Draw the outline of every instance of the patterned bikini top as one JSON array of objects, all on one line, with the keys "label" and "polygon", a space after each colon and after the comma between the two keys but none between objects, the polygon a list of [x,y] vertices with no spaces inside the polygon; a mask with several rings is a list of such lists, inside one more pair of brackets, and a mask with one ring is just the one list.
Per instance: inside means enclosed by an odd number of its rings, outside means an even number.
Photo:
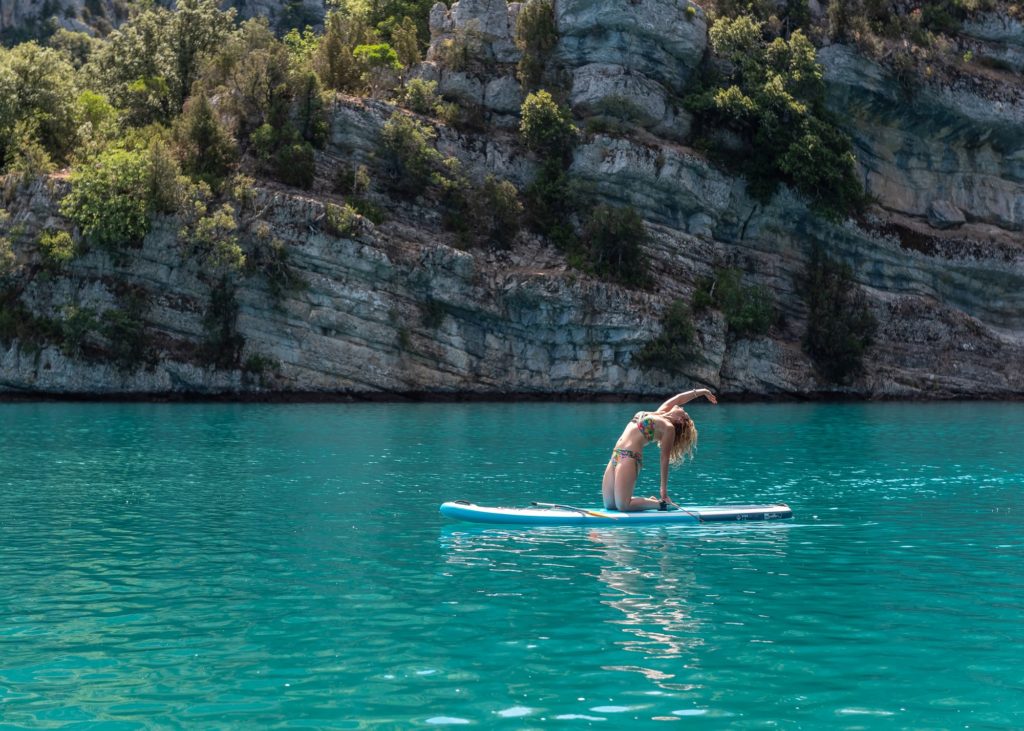
[{"label": "patterned bikini top", "polygon": [[639,412],[632,418],[631,422],[634,423],[646,439],[648,443],[653,442],[656,438],[656,433],[653,418],[646,414],[648,412]]}]

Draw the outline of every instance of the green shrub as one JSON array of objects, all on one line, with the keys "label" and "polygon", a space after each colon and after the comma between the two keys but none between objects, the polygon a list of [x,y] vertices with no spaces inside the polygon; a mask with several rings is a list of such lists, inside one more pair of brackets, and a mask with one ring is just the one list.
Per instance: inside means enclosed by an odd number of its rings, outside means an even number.
[{"label": "green shrub", "polygon": [[452,71],[467,71],[480,73],[488,70],[488,60],[484,57],[483,44],[483,35],[479,27],[479,22],[474,18],[466,24],[455,29],[451,37],[442,41],[439,47],[439,58],[443,67]]},{"label": "green shrub", "polygon": [[71,172],[71,190],[61,203],[60,211],[76,224],[87,241],[112,251],[116,251],[140,242],[149,230],[152,204],[151,195],[150,162],[147,153],[114,148],[101,153],[93,161]]},{"label": "green shrub", "polygon": [[38,243],[45,264],[52,268],[59,269],[72,261],[76,254],[76,248],[70,234],[66,231],[49,229],[40,233]]},{"label": "green shrub", "polygon": [[234,285],[226,278],[222,278],[211,290],[209,304],[203,319],[205,334],[204,342],[200,350],[200,355],[210,364],[220,368],[236,368],[239,364],[244,340],[237,330],[238,304],[235,295]]},{"label": "green shrub", "polygon": [[747,177],[752,195],[765,201],[773,194],[779,182],[785,182],[808,198],[814,208],[835,219],[863,206],[864,195],[856,173],[852,145],[825,108],[823,72],[816,60],[814,47],[801,31],[794,31],[787,40],[781,37],[765,43],[763,23],[744,15],[735,19],[719,18],[710,29],[711,46],[717,56],[728,62],[732,71],[716,83],[688,97],[687,104],[696,114],[696,132],[712,140],[724,131],[730,133],[743,142],[740,151],[718,150],[724,161],[738,168]]},{"label": "green shrub", "polygon": [[273,303],[278,304],[287,292],[294,292],[305,288],[306,283],[299,273],[292,267],[288,248],[285,242],[271,235],[269,226],[263,225],[255,231],[250,254],[247,258],[247,268],[252,272],[260,274],[266,280]]},{"label": "green shrub", "polygon": [[417,113],[425,115],[435,114],[441,99],[437,92],[437,81],[412,78],[406,83],[403,93],[403,102],[407,108]]},{"label": "green shrub", "polygon": [[359,214],[353,207],[348,204],[339,205],[328,203],[325,208],[324,228],[326,232],[333,236],[340,237],[348,237],[359,230]]},{"label": "green shrub", "polygon": [[395,112],[384,125],[381,132],[381,155],[390,187],[393,191],[402,195],[411,196],[421,193],[441,176],[444,157],[432,146],[436,135],[434,129],[405,114]]},{"label": "green shrub", "polygon": [[481,239],[496,248],[508,248],[518,233],[523,212],[523,206],[519,200],[518,191],[511,182],[488,175],[480,189],[476,201],[476,211],[475,220]]},{"label": "green shrub", "polygon": [[13,248],[9,240],[5,237],[0,237],[0,281],[12,273],[16,266],[16,257],[14,253]]},{"label": "green shrub", "polygon": [[402,67],[395,50],[389,44],[383,43],[359,45],[353,49],[353,56],[360,70],[360,76],[365,88],[375,97],[394,88],[398,80],[397,73]]},{"label": "green shrub", "polygon": [[746,287],[741,284],[742,274],[738,269],[728,268],[716,269],[714,278],[700,282],[694,294],[693,303],[693,311],[699,311],[708,307],[713,307],[722,311],[725,316],[728,329],[738,337],[747,337],[766,334],[777,319],[770,293],[762,287]]},{"label": "green shrub", "polygon": [[256,155],[261,162],[263,170],[282,183],[304,189],[311,188],[315,180],[315,153],[311,144],[301,138],[296,129],[290,124],[278,129],[266,122],[255,130],[249,139]]},{"label": "green shrub", "polygon": [[174,125],[184,171],[198,180],[205,182],[216,190],[230,172],[239,155],[234,141],[205,95],[201,94],[187,101],[183,113]]},{"label": "green shrub", "polygon": [[515,32],[515,43],[522,55],[517,67],[517,75],[524,89],[535,89],[541,82],[551,53],[558,41],[558,37],[552,0],[534,0],[523,4],[517,17]]},{"label": "green shrub", "polygon": [[67,356],[73,358],[81,357],[85,343],[91,335],[99,330],[100,323],[94,310],[70,305],[64,308],[59,324],[61,336],[61,350]]},{"label": "green shrub", "polygon": [[211,213],[201,216],[194,224],[191,233],[191,243],[202,260],[204,268],[217,274],[240,273],[245,266],[246,258],[240,244],[238,233],[238,225],[233,207],[226,203]]},{"label": "green shrub", "polygon": [[642,347],[635,355],[633,361],[643,368],[657,369],[676,375],[684,373],[687,364],[695,359],[695,351],[696,333],[689,307],[681,300],[674,300],[666,311],[661,321],[661,333]]},{"label": "green shrub", "polygon": [[595,273],[604,278],[634,286],[644,286],[650,282],[643,246],[648,237],[643,221],[632,207],[617,207],[601,204],[592,209],[583,230],[582,239],[587,251],[590,263]]},{"label": "green shrub", "polygon": [[131,372],[152,361],[154,356],[146,329],[144,317],[149,305],[144,292],[133,289],[121,297],[121,307],[107,310],[100,315],[99,330],[106,340],[111,361],[122,371]]},{"label": "green shrub", "polygon": [[553,244],[564,252],[570,252],[579,244],[572,222],[577,210],[582,206],[581,197],[575,182],[566,171],[562,162],[557,160],[546,160],[541,163],[533,180],[525,191],[527,219],[534,230],[542,234]]},{"label": "green shrub", "polygon": [[384,210],[366,198],[358,197],[352,197],[348,199],[348,204],[362,216],[376,225],[383,223],[386,219],[386,214]]},{"label": "green shrub", "polygon": [[369,192],[372,182],[368,168],[364,165],[359,165],[353,168],[345,164],[341,164],[335,169],[333,191],[345,195],[364,195]]},{"label": "green shrub", "polygon": [[878,324],[868,308],[864,294],[852,281],[852,271],[848,265],[832,260],[821,251],[820,247],[815,246],[799,284],[808,312],[807,329],[802,341],[803,349],[811,358],[821,376],[830,382],[841,384],[862,373],[864,354],[873,341]]},{"label": "green shrub", "polygon": [[520,136],[526,147],[543,158],[557,160],[564,164],[568,161],[577,138],[578,130],[572,122],[569,111],[557,103],[547,91],[542,90],[527,96],[521,107]]}]

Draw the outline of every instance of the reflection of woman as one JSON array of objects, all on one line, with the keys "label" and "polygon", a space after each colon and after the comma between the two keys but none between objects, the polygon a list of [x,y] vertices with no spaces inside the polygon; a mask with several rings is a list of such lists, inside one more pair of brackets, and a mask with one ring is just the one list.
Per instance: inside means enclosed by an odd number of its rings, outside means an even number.
[{"label": "reflection of woman", "polygon": [[[673,503],[668,499],[667,486],[669,464],[676,464],[692,453],[697,441],[697,429],[681,405],[702,396],[714,404],[718,403],[715,397],[708,389],[697,389],[676,395],[665,402],[655,412],[637,412],[616,443],[610,460],[604,474],[602,488],[604,505],[608,510],[637,511],[653,509],[665,510]],[[634,497],[633,493],[642,461],[642,449],[651,442],[657,442],[661,449],[660,499]]]}]

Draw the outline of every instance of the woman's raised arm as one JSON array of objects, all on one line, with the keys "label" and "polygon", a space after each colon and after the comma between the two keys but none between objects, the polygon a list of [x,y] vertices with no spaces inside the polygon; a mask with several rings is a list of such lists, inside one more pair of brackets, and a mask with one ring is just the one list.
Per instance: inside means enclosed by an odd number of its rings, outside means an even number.
[{"label": "woman's raised arm", "polygon": [[669,399],[660,406],[656,413],[666,413],[677,405],[682,405],[702,396],[706,397],[712,404],[717,404],[717,399],[713,393],[707,389],[696,389],[678,394]]}]

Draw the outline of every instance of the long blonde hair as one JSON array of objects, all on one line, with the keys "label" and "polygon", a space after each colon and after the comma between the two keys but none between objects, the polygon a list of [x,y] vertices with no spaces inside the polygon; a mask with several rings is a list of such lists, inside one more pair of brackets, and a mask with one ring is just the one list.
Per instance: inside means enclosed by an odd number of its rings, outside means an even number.
[{"label": "long blonde hair", "polygon": [[698,437],[698,432],[692,418],[684,412],[674,410],[664,417],[675,426],[675,439],[669,455],[670,464],[677,465],[683,462],[688,455],[692,460]]}]

